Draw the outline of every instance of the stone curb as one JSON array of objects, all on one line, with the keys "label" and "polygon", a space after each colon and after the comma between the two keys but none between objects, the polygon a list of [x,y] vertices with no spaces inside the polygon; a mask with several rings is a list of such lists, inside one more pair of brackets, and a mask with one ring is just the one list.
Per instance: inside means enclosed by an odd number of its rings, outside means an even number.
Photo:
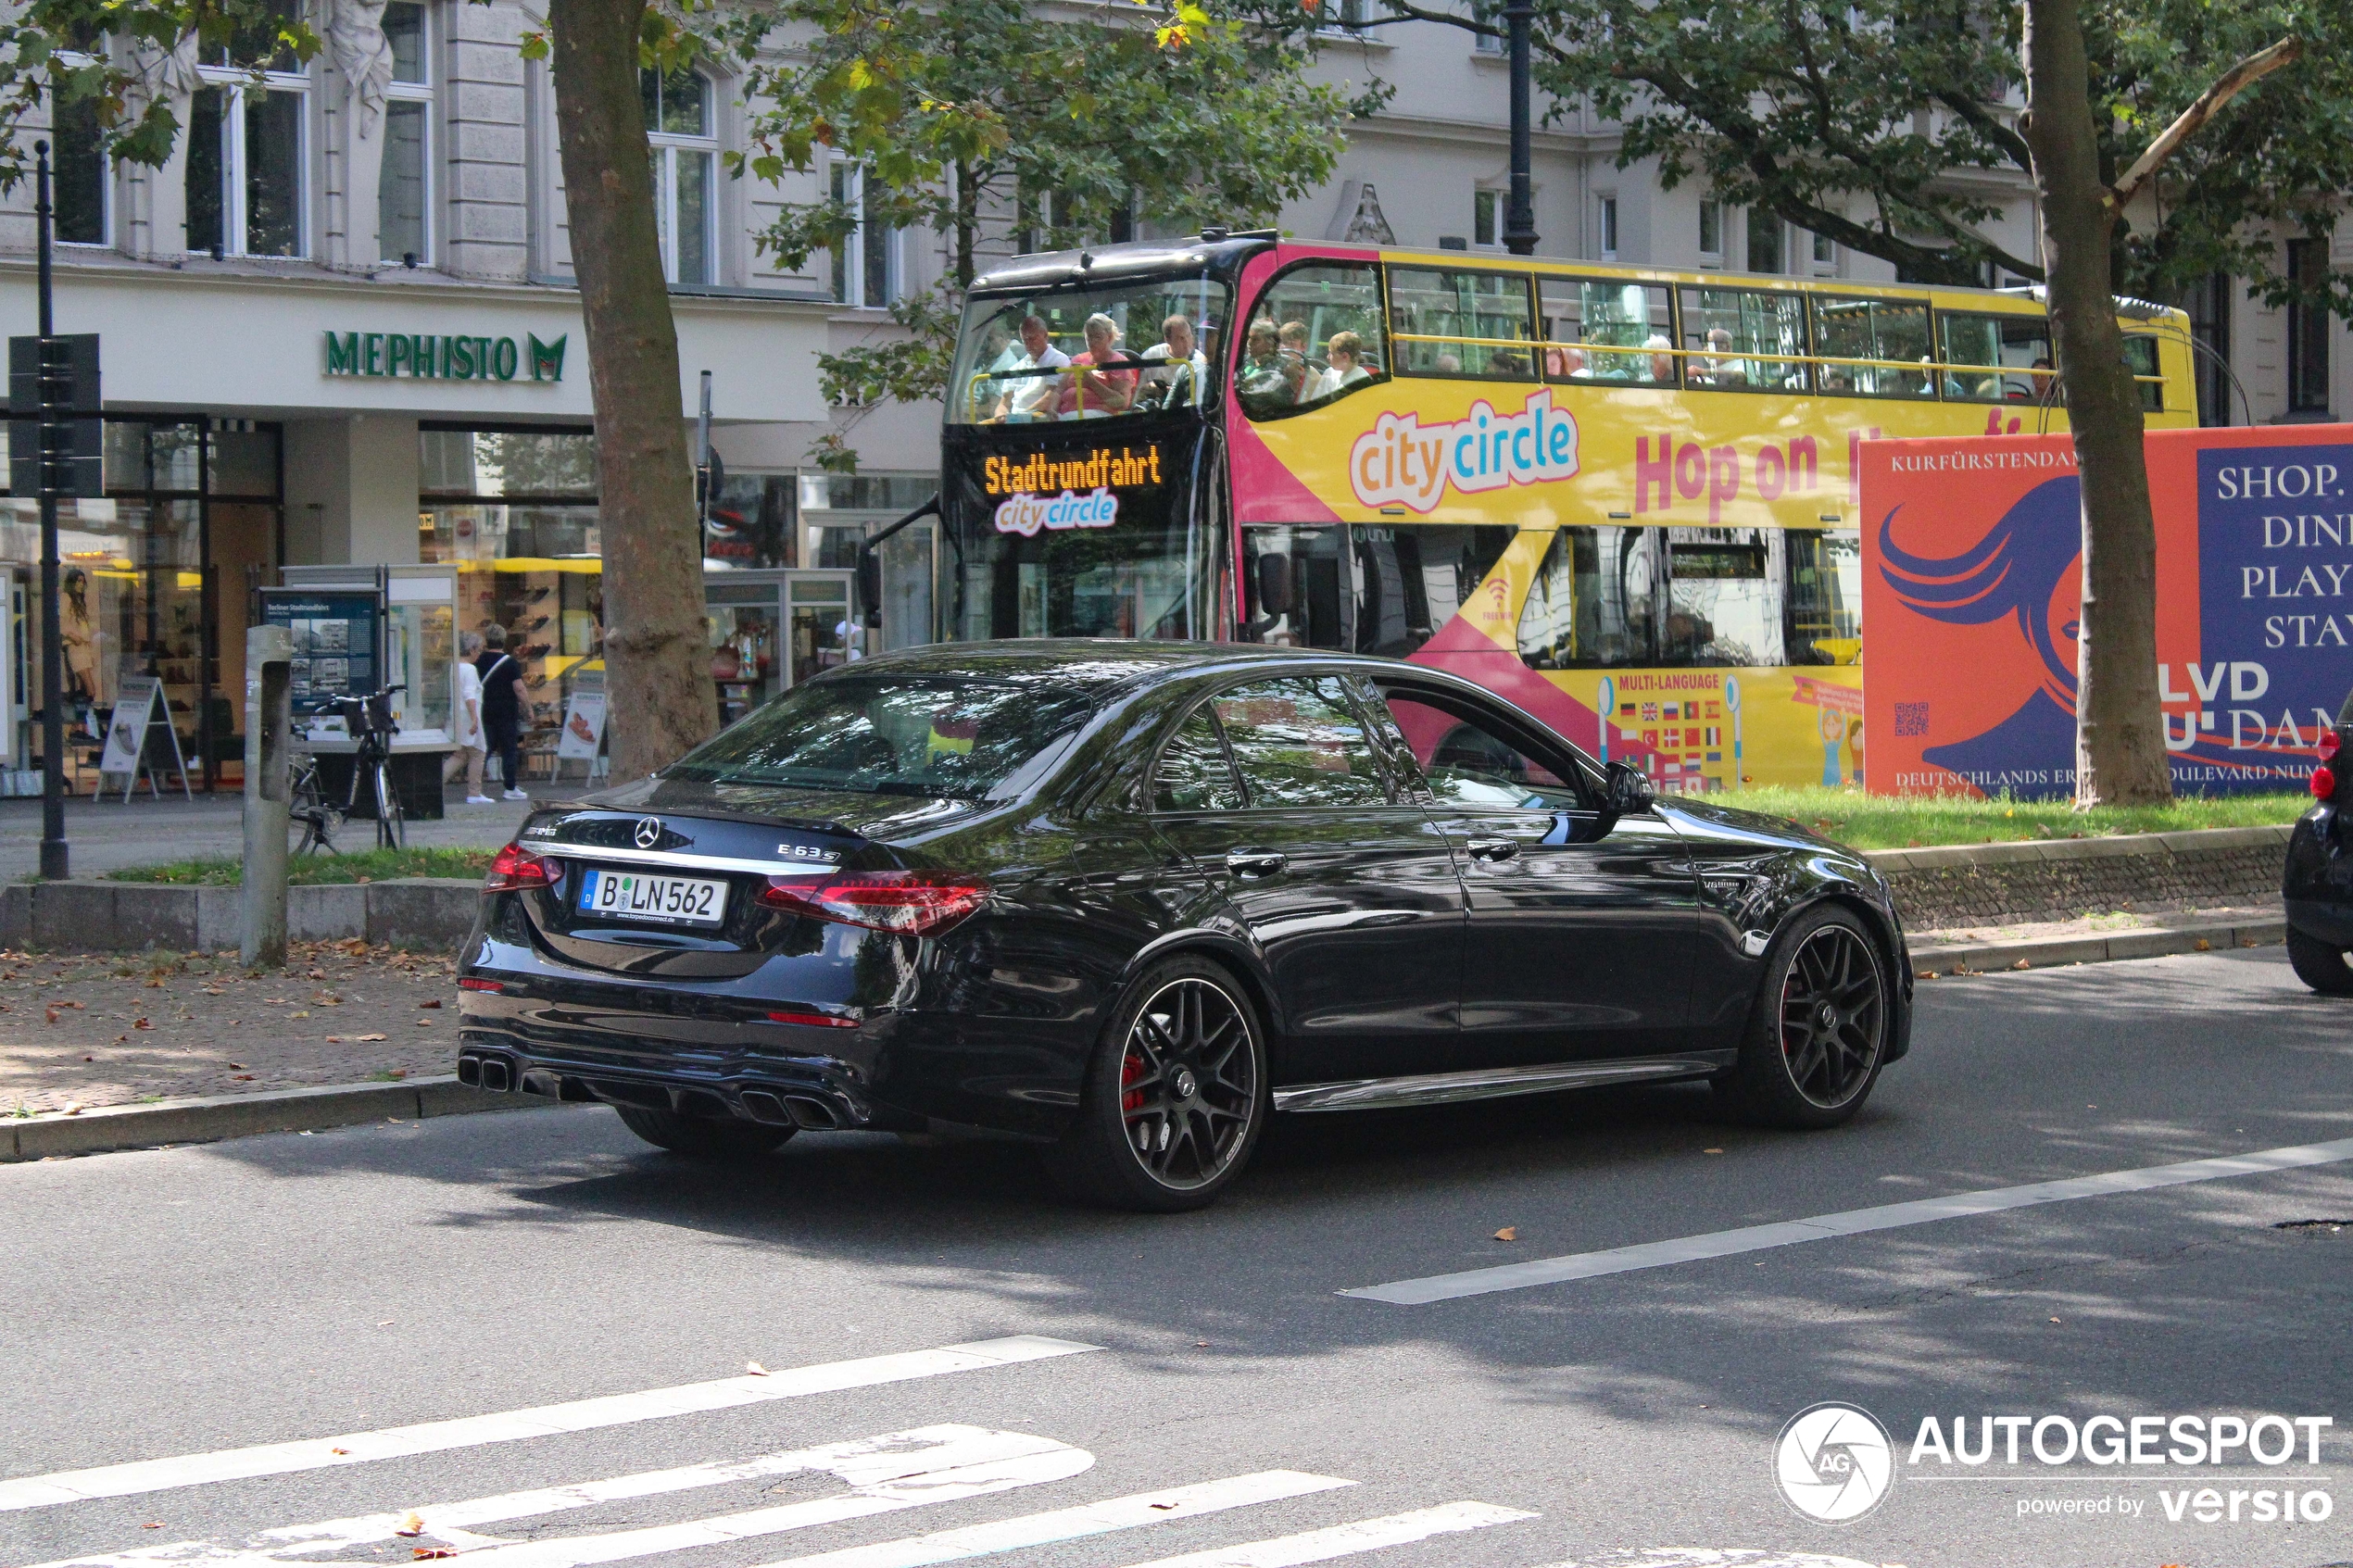
[{"label": "stone curb", "polygon": [[0,1163],[177,1144],[207,1142],[266,1133],[326,1129],[393,1118],[416,1120],[447,1115],[532,1109],[554,1102],[514,1094],[492,1094],[460,1085],[452,1074],[394,1083],[328,1085],[250,1094],[188,1098],[154,1103],[94,1108],[72,1115],[51,1113],[26,1119],[0,1120]]},{"label": "stone curb", "polygon": [[2268,824],[2259,826],[2067,839],[2039,840],[1865,851],[1863,856],[1883,872],[2064,861],[2135,855],[2209,853],[2243,849],[2285,847],[2294,824]]},{"label": "stone curb", "polygon": [[2286,935],[2284,918],[2251,921],[2202,922],[2158,929],[2134,930],[2082,936],[2061,936],[2001,943],[1955,944],[1914,948],[1910,955],[1915,971],[1932,971],[1941,975],[1990,973],[2020,967],[2039,968],[2142,959],[2204,950],[2222,950],[2282,944]]},{"label": "stone curb", "polygon": [[[21,883],[0,887],[0,947],[92,951],[136,951],[149,948],[209,952],[236,947],[240,941],[239,888],[90,880]],[[295,940],[341,940],[355,937],[402,947],[453,950],[465,939],[478,908],[482,884],[470,879],[403,878],[359,884],[299,885],[288,888],[288,935]]]}]

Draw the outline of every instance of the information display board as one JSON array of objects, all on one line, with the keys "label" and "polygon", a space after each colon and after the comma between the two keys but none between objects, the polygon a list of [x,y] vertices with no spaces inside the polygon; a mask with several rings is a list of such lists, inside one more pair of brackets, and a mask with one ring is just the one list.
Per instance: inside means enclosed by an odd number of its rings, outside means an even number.
[{"label": "information display board", "polygon": [[[2069,436],[2016,436],[1863,444],[1864,695],[1874,793],[2070,797],[2074,791],[2082,560],[2081,483]],[[2301,789],[2353,681],[2353,425],[2154,431],[2145,437],[2156,538],[2158,694],[2175,791],[2188,795]]]},{"label": "information display board", "polygon": [[298,715],[312,712],[341,698],[364,696],[380,689],[384,608],[383,595],[372,591],[264,589],[262,595],[263,623],[287,627],[292,644],[290,691],[292,707]]}]

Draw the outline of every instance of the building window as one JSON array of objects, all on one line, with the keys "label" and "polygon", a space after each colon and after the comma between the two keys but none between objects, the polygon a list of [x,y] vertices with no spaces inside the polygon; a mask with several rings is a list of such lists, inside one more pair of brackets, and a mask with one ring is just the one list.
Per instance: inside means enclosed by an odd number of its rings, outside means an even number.
[{"label": "building window", "polygon": [[1599,198],[1598,210],[1598,224],[1601,258],[1606,260],[1617,260],[1619,248],[1619,213],[1617,198],[1614,195],[1604,195]]},{"label": "building window", "polygon": [[1700,260],[1703,266],[1721,266],[1723,259],[1723,209],[1719,201],[1702,201],[1699,207],[1698,228]]},{"label": "building window", "polygon": [[1827,275],[1834,273],[1836,267],[1836,245],[1828,235],[1813,232],[1810,236],[1812,264],[1817,274]]},{"label": "building window", "polygon": [[703,285],[714,282],[714,168],[717,151],[711,86],[707,78],[683,68],[665,75],[650,70],[641,71],[641,91],[649,143],[658,224],[667,281],[676,284]]},{"label": "building window", "polygon": [[109,243],[109,162],[105,150],[95,97],[62,103],[52,97],[52,118],[54,232],[57,244],[104,245]]},{"label": "building window", "polygon": [[1777,274],[1784,271],[1782,223],[1776,216],[1763,210],[1750,209],[1747,224],[1747,270],[1752,273]]},{"label": "building window", "polygon": [[901,295],[901,232],[880,222],[875,210],[881,193],[869,182],[864,169],[846,160],[837,160],[831,167],[831,196],[856,217],[856,225],[835,250],[832,260],[833,293],[837,302],[854,307],[881,308],[893,303]]},{"label": "building window", "polygon": [[1503,193],[1484,189],[1474,192],[1473,245],[1482,248],[1495,248],[1500,246]]},{"label": "building window", "polygon": [[207,83],[193,95],[186,165],[187,237],[190,250],[245,256],[299,257],[307,254],[305,128],[308,78],[293,72],[270,70],[257,86],[245,72],[224,66],[199,68]]},{"label": "building window", "polygon": [[2193,341],[2203,351],[2196,353],[2195,368],[2200,425],[2227,427],[2232,421],[2231,397],[2233,387],[2229,367],[2231,334],[2232,284],[2228,273],[2218,271],[2210,274],[2188,293]]},{"label": "building window", "polygon": [[[2290,301],[2287,311],[2288,361],[2288,408],[2290,413],[2326,413],[2330,405],[2330,311],[2300,296]],[[2324,238],[2299,238],[2287,243],[2287,278],[2292,286],[2318,291],[2325,289],[2328,280],[2328,241]]]},{"label": "building window", "polygon": [[412,0],[395,0],[385,6],[383,26],[394,64],[384,111],[379,195],[379,255],[385,260],[422,266],[431,260],[433,73],[426,6]]},{"label": "building window", "polygon": [[1327,0],[1321,9],[1324,19],[1318,23],[1318,31],[1353,33],[1373,21],[1373,0]]},{"label": "building window", "polygon": [[[1480,55],[1501,56],[1508,53],[1507,39],[1500,31],[1473,33],[1475,52]],[[1485,26],[1500,30],[1504,24],[1500,0],[1476,0],[1473,9],[1474,19]]]}]

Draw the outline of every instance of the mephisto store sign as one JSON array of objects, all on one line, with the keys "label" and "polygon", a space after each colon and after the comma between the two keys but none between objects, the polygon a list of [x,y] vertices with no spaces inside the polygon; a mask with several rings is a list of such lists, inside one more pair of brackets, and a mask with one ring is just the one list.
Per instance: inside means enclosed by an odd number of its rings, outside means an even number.
[{"label": "mephisto store sign", "polygon": [[323,335],[323,373],[331,377],[561,383],[569,334],[546,343],[530,332],[516,336],[478,336],[327,330]]}]

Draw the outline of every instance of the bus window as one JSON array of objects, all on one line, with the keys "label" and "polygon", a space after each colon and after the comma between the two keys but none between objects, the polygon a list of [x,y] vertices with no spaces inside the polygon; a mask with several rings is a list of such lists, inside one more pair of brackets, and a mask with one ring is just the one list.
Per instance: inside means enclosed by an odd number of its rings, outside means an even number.
[{"label": "bus window", "polygon": [[2150,411],[2161,411],[2164,407],[2158,341],[2155,336],[2127,333],[2123,339],[2125,363],[2136,378],[2142,408]]},{"label": "bus window", "polygon": [[1517,649],[1525,664],[1539,670],[1642,666],[1656,663],[1654,641],[1656,592],[1656,529],[1630,527],[1564,527],[1557,532],[1530,587],[1517,629]]},{"label": "bus window", "polygon": [[1280,646],[1341,649],[1351,646],[1345,617],[1353,608],[1353,590],[1343,590],[1347,529],[1335,525],[1247,527],[1243,532],[1244,580],[1250,610],[1238,640]]},{"label": "bus window", "polygon": [[1252,419],[1262,420],[1327,404],[1390,377],[1378,270],[1374,266],[1312,263],[1284,271],[1257,299],[1245,340],[1243,363],[1237,378],[1238,399]]},{"label": "bus window", "polygon": [[1527,274],[1393,267],[1389,271],[1391,319],[1398,370],[1403,374],[1450,378],[1523,381],[1532,379],[1532,320]]},{"label": "bus window", "polygon": [[1544,342],[1541,353],[1546,378],[1553,381],[1666,386],[1676,383],[1668,289],[1664,285],[1540,277],[1538,285]]},{"label": "bus window", "polygon": [[1785,536],[1787,574],[1785,637],[1788,659],[1792,665],[1852,665],[1859,662],[1862,574],[1858,534],[1854,531],[1791,530]]},{"label": "bus window", "polygon": [[1773,668],[1785,663],[1782,616],[1782,531],[1709,528],[1669,528],[1667,534],[1668,598],[1662,632],[1661,664]]},{"label": "bus window", "polygon": [[1803,295],[1795,292],[1687,287],[1680,292],[1686,383],[1693,388],[1780,392],[1805,391],[1808,383],[1803,358],[1807,352]]},{"label": "bus window", "polygon": [[1826,359],[1857,362],[1819,365],[1820,390],[1826,394],[1889,397],[1927,397],[1936,395],[1927,366],[1932,358],[1926,301],[1869,297],[1838,297],[1816,295],[1812,298],[1818,355]]},{"label": "bus window", "polygon": [[1517,530],[1504,526],[1442,525],[1351,525],[1354,604],[1354,652],[1401,658],[1414,654],[1455,615],[1516,537]]},{"label": "bus window", "polygon": [[1137,415],[1214,404],[1218,331],[1227,316],[1228,290],[1220,282],[1193,276],[1083,290],[1056,289],[1024,297],[977,298],[968,301],[947,403],[947,420],[958,424],[1025,423]]},{"label": "bus window", "polygon": [[2047,318],[2041,315],[1943,313],[1939,317],[1944,361],[1947,364],[1944,392],[1946,398],[1983,402],[2023,402],[2056,401],[2057,392]]}]

